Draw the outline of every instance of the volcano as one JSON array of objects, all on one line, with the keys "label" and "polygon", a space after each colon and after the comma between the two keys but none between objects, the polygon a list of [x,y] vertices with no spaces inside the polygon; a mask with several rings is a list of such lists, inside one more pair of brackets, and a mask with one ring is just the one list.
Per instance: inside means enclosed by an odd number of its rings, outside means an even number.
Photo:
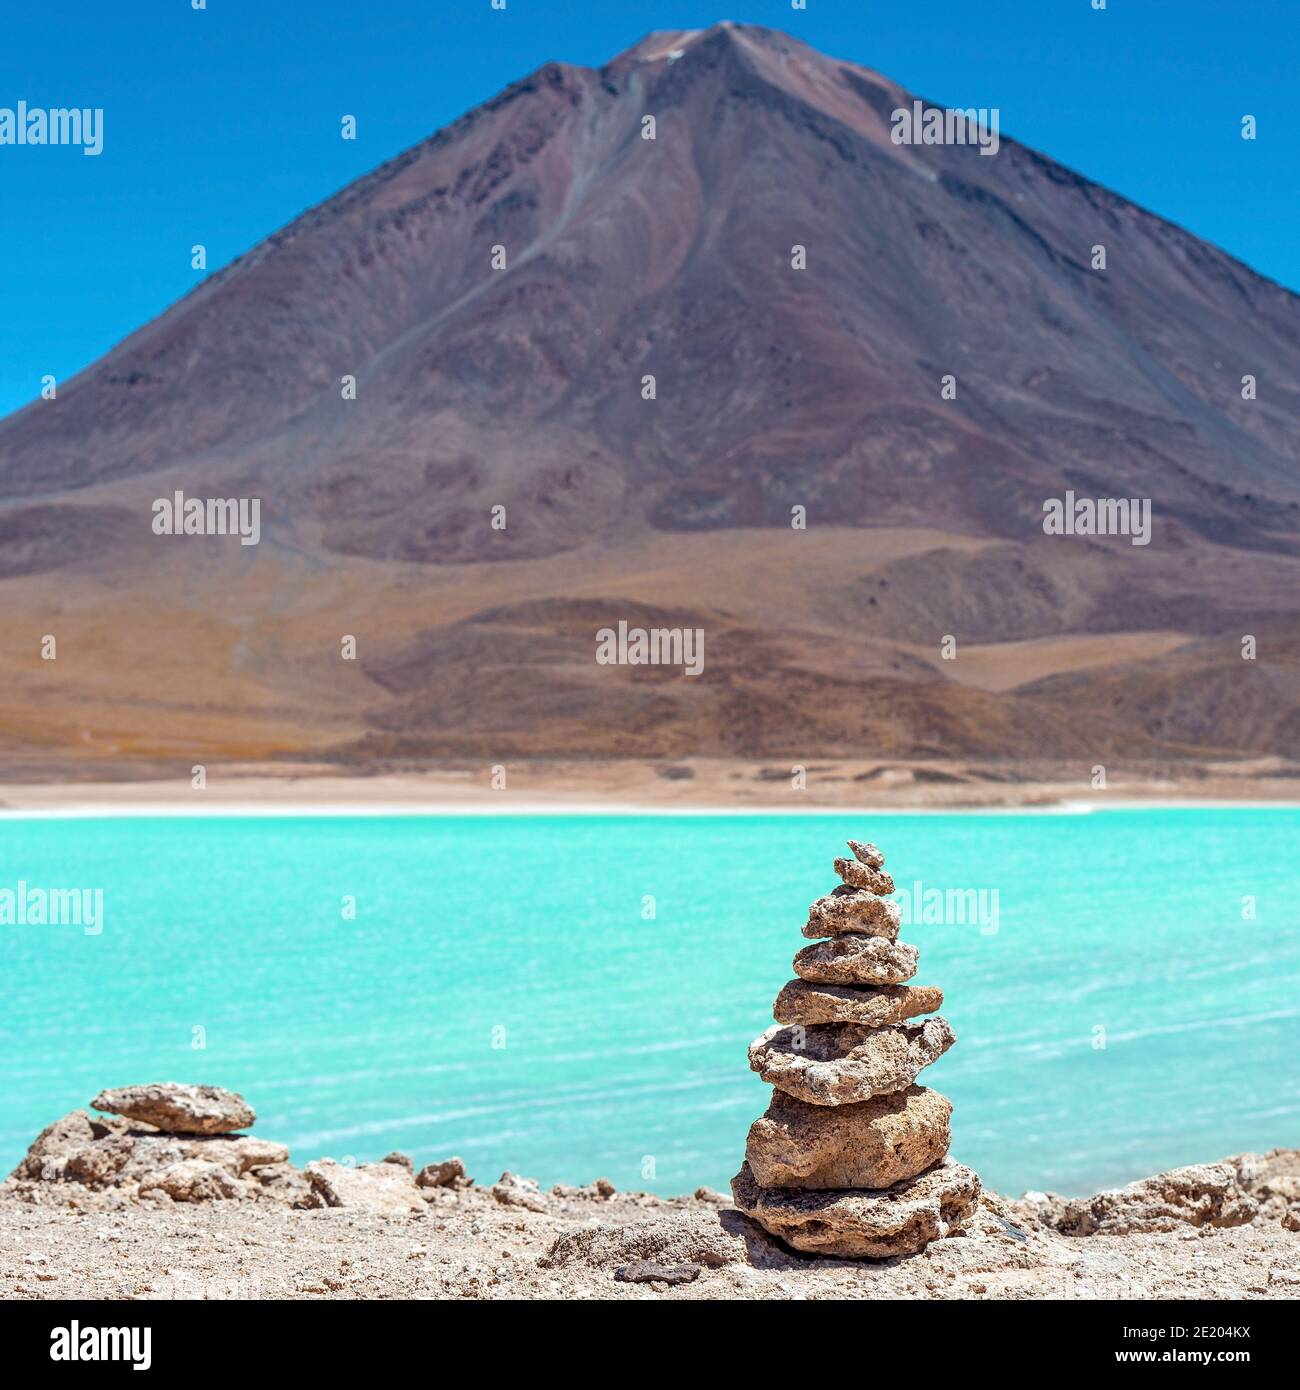
[{"label": "volcano", "polygon": [[[895,114],[920,100],[886,78],[761,27],[654,33],[598,71],[552,63],[302,216],[201,285],[73,380],[0,423],[0,631],[10,676],[0,700],[0,758],[40,774],[209,760],[320,760],[367,768],[460,757],[936,757],[1188,760],[1300,752],[1300,299],[1206,243],[1005,136],[997,145],[895,143]],[[597,663],[596,632],[624,624],[708,634],[703,672]],[[153,532],[155,500],[260,498],[261,540]],[[1067,497],[1147,505],[1148,538],[1044,531],[1044,513]],[[58,637],[57,661],[41,660],[43,635]]]}]

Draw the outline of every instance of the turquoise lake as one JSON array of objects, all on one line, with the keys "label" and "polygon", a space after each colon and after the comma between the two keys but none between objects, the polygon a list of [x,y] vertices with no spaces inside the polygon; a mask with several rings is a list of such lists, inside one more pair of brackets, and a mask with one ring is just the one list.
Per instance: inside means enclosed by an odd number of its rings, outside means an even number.
[{"label": "turquoise lake", "polygon": [[769,1024],[772,999],[789,976],[809,903],[835,885],[831,862],[850,835],[879,843],[899,886],[997,890],[997,931],[948,921],[904,927],[922,957],[915,983],[941,985],[958,1044],[920,1078],[955,1101],[953,1153],[1001,1192],[1043,1187],[1074,1194],[1233,1152],[1300,1144],[1300,810],[1256,808],[1016,815],[109,818],[0,820],[0,887],[103,888],[104,929],[93,937],[72,926],[0,925],[3,1013],[0,1017],[0,1166],[7,1172],[43,1125],[109,1086],[152,1080],[206,1081],[241,1091],[258,1111],[257,1134],[289,1143],[296,1163],[323,1156],[368,1161],[400,1148],[422,1163],[459,1153],[481,1183],[509,1169],[549,1184],[609,1177],[619,1186],[673,1193],[727,1185],[769,1091],[747,1067],[746,1044]]}]

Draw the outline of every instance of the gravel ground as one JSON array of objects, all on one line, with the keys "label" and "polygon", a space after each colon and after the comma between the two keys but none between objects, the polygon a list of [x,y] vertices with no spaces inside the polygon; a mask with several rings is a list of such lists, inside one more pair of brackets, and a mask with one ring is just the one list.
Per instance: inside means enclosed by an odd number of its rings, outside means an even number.
[{"label": "gravel ground", "polygon": [[[634,1193],[603,1196],[593,1187],[545,1197],[541,1212],[504,1204],[485,1189],[439,1192],[424,1211],[408,1215],[374,1215],[339,1209],[297,1210],[271,1202],[123,1203],[116,1208],[83,1209],[0,1196],[0,1296],[10,1299],[95,1298],[131,1299],[620,1298],[961,1298],[1248,1299],[1300,1297],[1300,1236],[1271,1214],[1231,1228],[1177,1223],[1165,1232],[1065,1236],[1037,1219],[1033,1205],[987,1194],[967,1233],[936,1242],[919,1256],[876,1263],[797,1256],[774,1244],[716,1194],[669,1200]],[[663,1274],[674,1266],[688,1282],[623,1282],[616,1272]]]}]

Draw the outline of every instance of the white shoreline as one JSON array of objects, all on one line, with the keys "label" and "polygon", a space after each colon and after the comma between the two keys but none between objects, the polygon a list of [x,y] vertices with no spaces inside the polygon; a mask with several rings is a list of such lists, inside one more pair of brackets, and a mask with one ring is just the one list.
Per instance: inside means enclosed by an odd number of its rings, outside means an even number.
[{"label": "white shoreline", "polygon": [[666,817],[745,817],[762,816],[881,817],[1090,815],[1111,811],[1226,810],[1300,810],[1300,801],[1117,798],[1108,801],[1066,802],[1041,805],[935,806],[927,807],[878,805],[801,807],[779,806],[680,806],[646,803],[553,803],[530,801],[508,806],[488,806],[479,802],[414,804],[408,803],[278,802],[273,805],[241,801],[220,801],[208,806],[183,806],[173,802],[103,804],[88,803],[54,807],[0,808],[0,821],[129,818],[365,818],[545,816],[557,817],[645,816]]}]

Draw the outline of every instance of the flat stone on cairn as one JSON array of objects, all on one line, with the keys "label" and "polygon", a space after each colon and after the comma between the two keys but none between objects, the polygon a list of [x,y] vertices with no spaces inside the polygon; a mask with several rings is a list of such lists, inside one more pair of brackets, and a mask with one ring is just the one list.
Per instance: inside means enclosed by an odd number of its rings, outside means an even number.
[{"label": "flat stone on cairn", "polygon": [[800,978],[815,983],[869,984],[899,984],[915,975],[918,953],[914,946],[877,937],[845,934],[833,939],[819,941],[799,951],[794,957],[793,968]]},{"label": "flat stone on cairn", "polygon": [[875,1027],[898,1023],[916,1015],[932,1012],[940,1007],[943,1001],[942,991],[932,986],[892,986],[860,987],[813,983],[798,979],[787,983],[778,994],[774,1007],[774,1016],[778,1022],[789,1024],[859,1023]]},{"label": "flat stone on cairn", "polygon": [[814,1189],[887,1187],[927,1170],[947,1154],[950,1136],[951,1101],[924,1087],[913,1086],[904,1091],[856,1103],[833,1106],[810,1104],[775,1089],[767,1112],[751,1125],[745,1154],[756,1180],[765,1186]]},{"label": "flat stone on cairn", "polygon": [[773,1009],[778,1026],[769,1029],[749,1047],[750,1066],[775,1087],[771,1105],[749,1130],[745,1163],[731,1185],[739,1209],[793,1249],[851,1258],[882,1258],[911,1254],[960,1228],[977,1208],[981,1184],[974,1172],[949,1158],[951,1102],[915,1081],[919,1072],[945,1052],[955,1039],[948,1021],[936,1015],[916,1024],[905,1020],[939,1009],[944,997],[938,987],[903,984],[916,972],[917,949],[898,940],[900,909],[883,896],[894,889],[876,846],[850,840],[853,857],[834,860],[843,885],[813,904],[803,934],[818,941],[794,956],[795,979],[783,986]]},{"label": "flat stone on cairn", "polygon": [[809,921],[803,929],[804,936],[813,939],[844,934],[860,934],[896,940],[900,926],[901,914],[898,905],[888,899],[846,885],[842,885],[810,906]]},{"label": "flat stone on cairn", "polygon": [[923,1068],[938,1059],[956,1039],[946,1019],[936,1015],[921,1022],[875,1028],[850,1024],[772,1026],[749,1046],[750,1067],[766,1081],[792,1096],[817,1105],[832,1106],[855,1103],[908,1088]]},{"label": "flat stone on cairn", "polygon": [[918,1177],[881,1191],[839,1189],[822,1191],[763,1187],[757,1183],[747,1162],[732,1183],[733,1196],[738,1208],[792,1248],[808,1252],[848,1258],[880,1259],[919,1252],[932,1241],[954,1233],[975,1213],[981,1188],[974,1171],[948,1158]]}]

